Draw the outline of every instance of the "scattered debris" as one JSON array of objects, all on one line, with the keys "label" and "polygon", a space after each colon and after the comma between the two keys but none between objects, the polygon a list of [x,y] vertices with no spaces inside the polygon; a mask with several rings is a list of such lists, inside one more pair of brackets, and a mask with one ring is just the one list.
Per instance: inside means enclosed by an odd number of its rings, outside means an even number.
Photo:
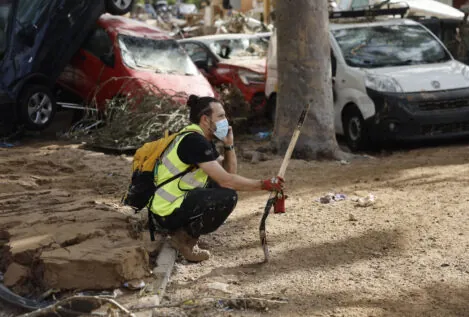
[{"label": "scattered debris", "polygon": [[252,298],[248,297],[244,298],[234,298],[201,297],[199,298],[187,299],[177,303],[171,304],[155,305],[135,307],[130,308],[132,312],[142,311],[143,310],[156,309],[153,316],[157,316],[155,312],[161,309],[170,308],[199,308],[203,306],[212,305],[224,310],[229,309],[245,310],[250,309],[264,312],[277,307],[281,304],[286,304],[289,300],[282,298],[273,298],[269,299],[259,298]]},{"label": "scattered debris", "polygon": [[231,291],[229,291],[229,285],[225,283],[217,282],[212,282],[207,284],[207,288],[213,290],[218,290],[227,293],[231,293]]},{"label": "scattered debris", "polygon": [[252,161],[250,162],[254,164],[255,164],[261,161],[265,161],[270,160],[270,158],[267,154],[259,152],[260,151],[242,151],[242,153],[241,154],[244,159]]},{"label": "scattered debris", "polygon": [[131,290],[139,290],[145,287],[146,285],[144,281],[140,280],[133,280],[128,282],[127,282],[122,285],[126,288],[127,288]]},{"label": "scattered debris", "polygon": [[113,316],[117,316],[115,310],[121,311],[125,316],[134,317],[135,315],[113,299],[90,296],[73,296],[60,301],[50,306],[33,311],[33,312],[22,315],[20,316],[24,317],[59,316],[82,316],[89,314],[105,305],[109,305],[108,312]]},{"label": "scattered debris", "polygon": [[0,148],[11,148],[15,146],[14,144],[5,142],[0,142]]},{"label": "scattered debris", "polygon": [[230,85],[223,85],[219,88],[215,88],[215,89],[219,96],[219,99],[223,101],[225,112],[226,110],[227,117],[231,120],[236,117],[248,117],[251,111],[251,107],[249,103],[245,99],[244,95],[238,87]]},{"label": "scattered debris", "polygon": [[371,206],[375,204],[376,200],[375,196],[372,194],[368,194],[367,196],[358,198],[355,198],[352,200],[356,201],[356,206],[361,207],[367,207]]},{"label": "scattered debris", "polygon": [[164,92],[154,93],[155,87],[147,87],[134,92],[132,96],[116,97],[108,101],[104,115],[104,120],[102,113],[91,111],[79,122],[73,126],[67,137],[84,142],[93,147],[123,151],[136,149],[145,143],[162,137],[165,131],[176,132],[189,124],[188,115],[189,109],[175,100],[185,100],[185,94],[177,94],[170,96]]},{"label": "scattered debris", "polygon": [[269,132],[259,132],[255,134],[254,139],[257,140],[261,140],[268,139],[270,136],[271,138],[272,132],[268,131]]},{"label": "scattered debris", "polygon": [[346,200],[346,195],[342,194],[334,193],[327,193],[327,194],[319,198],[319,202],[323,204],[327,204],[336,201]]}]

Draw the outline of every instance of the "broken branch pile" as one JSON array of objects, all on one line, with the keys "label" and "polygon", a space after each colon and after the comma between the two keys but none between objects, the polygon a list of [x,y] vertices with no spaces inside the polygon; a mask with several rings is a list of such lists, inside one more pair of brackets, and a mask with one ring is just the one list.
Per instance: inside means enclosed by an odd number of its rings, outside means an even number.
[{"label": "broken branch pile", "polygon": [[[147,142],[155,140],[163,136],[165,131],[176,132],[189,124],[188,117],[189,110],[180,102],[186,100],[187,95],[183,93],[162,91],[147,82],[145,87],[134,89],[134,83],[130,93],[120,94],[107,101],[104,111],[87,111],[83,119],[73,126],[67,137],[84,142],[94,147],[118,150],[133,150]],[[103,83],[95,94],[90,109],[96,108],[96,97],[107,84]]]}]

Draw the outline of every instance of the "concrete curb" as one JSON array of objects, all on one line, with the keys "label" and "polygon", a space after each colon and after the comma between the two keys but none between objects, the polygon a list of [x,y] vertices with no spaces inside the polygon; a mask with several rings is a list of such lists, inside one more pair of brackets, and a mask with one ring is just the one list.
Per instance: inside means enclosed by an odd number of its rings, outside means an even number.
[{"label": "concrete curb", "polygon": [[153,270],[153,274],[158,280],[153,284],[158,288],[155,288],[156,292],[160,297],[161,300],[164,296],[165,290],[167,285],[173,269],[177,256],[177,251],[171,247],[168,241],[165,241],[160,252],[156,261],[156,266]]},{"label": "concrete curb", "polygon": [[[170,246],[169,241],[166,240],[163,245],[158,255],[156,262],[156,267],[153,268],[152,273],[156,279],[153,285],[154,295],[145,298],[143,306],[152,305],[160,305],[163,297],[177,257],[177,251]],[[143,311],[135,314],[136,317],[145,317],[158,316],[158,309],[155,309],[151,311]]]}]

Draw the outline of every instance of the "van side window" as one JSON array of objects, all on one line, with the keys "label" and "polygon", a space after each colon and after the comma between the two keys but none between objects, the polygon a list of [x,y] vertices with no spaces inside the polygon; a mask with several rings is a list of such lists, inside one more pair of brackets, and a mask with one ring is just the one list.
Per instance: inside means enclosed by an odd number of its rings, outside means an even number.
[{"label": "van side window", "polygon": [[98,27],[92,31],[86,40],[82,48],[95,56],[99,58],[112,52],[113,47],[113,43],[104,29]]}]

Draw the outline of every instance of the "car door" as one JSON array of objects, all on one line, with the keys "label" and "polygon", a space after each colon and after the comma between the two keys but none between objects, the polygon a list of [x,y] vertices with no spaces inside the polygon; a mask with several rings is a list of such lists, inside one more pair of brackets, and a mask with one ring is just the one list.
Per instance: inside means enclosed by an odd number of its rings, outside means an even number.
[{"label": "car door", "polygon": [[108,78],[112,77],[113,68],[113,64],[102,62],[107,58],[111,61],[115,58],[114,54],[113,41],[102,27],[97,26],[89,35],[82,46],[72,59],[71,68],[67,69],[73,73],[74,88],[86,101],[90,101],[97,92],[103,90],[98,87],[104,83]]}]

